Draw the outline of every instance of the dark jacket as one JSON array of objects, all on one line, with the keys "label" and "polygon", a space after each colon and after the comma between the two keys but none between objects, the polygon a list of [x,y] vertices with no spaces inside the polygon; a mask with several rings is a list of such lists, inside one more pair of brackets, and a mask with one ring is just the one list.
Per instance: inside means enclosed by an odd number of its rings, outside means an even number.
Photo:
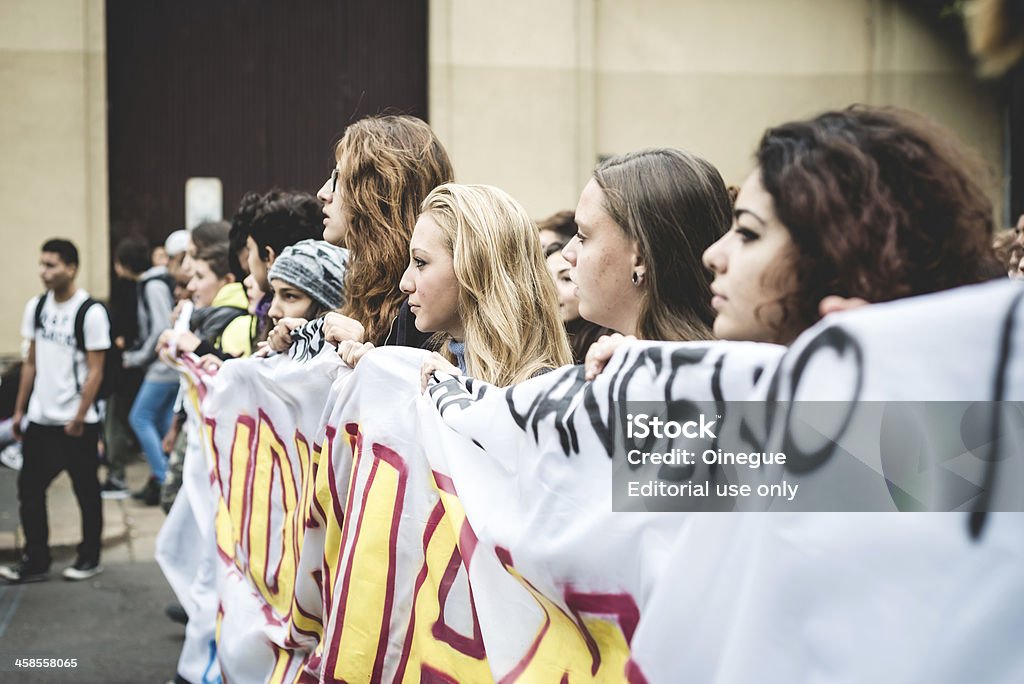
[{"label": "dark jacket", "polygon": [[407,300],[402,303],[400,311],[392,325],[391,329],[382,346],[402,346],[432,350],[436,347],[431,344],[432,333],[422,333],[415,326],[415,317],[412,313]]}]

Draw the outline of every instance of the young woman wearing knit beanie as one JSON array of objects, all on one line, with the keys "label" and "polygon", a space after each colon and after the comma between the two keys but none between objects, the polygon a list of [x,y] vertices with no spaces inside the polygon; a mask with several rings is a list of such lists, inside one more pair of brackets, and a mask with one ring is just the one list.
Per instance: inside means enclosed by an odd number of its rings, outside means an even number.
[{"label": "young woman wearing knit beanie", "polygon": [[[418,331],[433,333],[442,353],[433,352],[421,370],[423,386],[434,371],[468,375],[501,387],[517,383],[550,369],[572,363],[572,355],[558,311],[553,283],[548,275],[535,226],[523,208],[505,192],[491,186],[448,184],[435,188],[424,201],[411,238],[408,265],[400,281],[401,291],[406,294]],[[338,353],[352,366],[374,345],[342,340]]]},{"label": "young woman wearing knit beanie", "polygon": [[288,317],[312,320],[330,311],[340,308],[344,303],[343,289],[348,251],[324,241],[307,239],[285,248],[272,264],[268,272],[273,298],[268,314],[275,324],[283,318]]}]

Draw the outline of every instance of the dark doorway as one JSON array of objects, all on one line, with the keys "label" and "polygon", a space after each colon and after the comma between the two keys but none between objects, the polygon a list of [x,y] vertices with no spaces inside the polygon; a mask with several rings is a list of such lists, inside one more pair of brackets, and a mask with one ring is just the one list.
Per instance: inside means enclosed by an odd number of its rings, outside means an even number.
[{"label": "dark doorway", "polygon": [[375,112],[406,113],[426,118],[427,82],[427,2],[400,0],[174,0],[106,0],[107,39],[109,174],[111,245],[130,232],[139,232],[155,243],[185,223],[184,186],[189,177],[210,176],[222,179],[224,216],[229,219],[246,191],[265,191],[273,186],[316,192],[333,164],[333,146],[349,122]]}]

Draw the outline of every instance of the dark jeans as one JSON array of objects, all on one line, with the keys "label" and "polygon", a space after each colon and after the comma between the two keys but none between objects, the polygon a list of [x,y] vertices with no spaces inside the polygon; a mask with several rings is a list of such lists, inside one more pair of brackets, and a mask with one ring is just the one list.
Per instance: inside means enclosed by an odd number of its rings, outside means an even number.
[{"label": "dark jeans", "polygon": [[66,435],[63,426],[52,426],[30,423],[24,434],[23,445],[23,466],[18,478],[21,523],[25,534],[25,554],[33,565],[50,566],[49,533],[46,503],[46,491],[54,479],[64,470],[68,471],[81,513],[82,525],[82,542],[77,548],[79,560],[99,562],[102,527],[102,507],[98,477],[98,458],[97,443],[100,424],[85,425],[83,436],[77,438]]},{"label": "dark jeans", "polygon": [[107,400],[105,430],[105,444],[108,467],[108,475],[124,481],[126,464],[138,456],[140,449],[128,420],[129,413],[142,380],[142,373],[134,369],[122,369],[122,376],[112,394]]}]

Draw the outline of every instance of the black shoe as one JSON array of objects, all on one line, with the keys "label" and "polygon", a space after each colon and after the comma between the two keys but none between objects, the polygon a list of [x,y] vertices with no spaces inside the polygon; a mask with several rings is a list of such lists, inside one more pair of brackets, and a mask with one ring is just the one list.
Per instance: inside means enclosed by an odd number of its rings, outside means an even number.
[{"label": "black shoe", "polygon": [[166,606],[165,611],[166,616],[175,622],[183,625],[187,624],[189,619],[187,613],[181,605],[177,603],[171,603]]},{"label": "black shoe", "polygon": [[97,561],[85,561],[78,559],[74,564],[63,571],[62,575],[66,580],[73,581],[79,581],[91,578],[101,573],[103,569]]},{"label": "black shoe", "polygon": [[161,498],[162,484],[154,480],[154,486],[147,494],[143,501],[146,506],[158,506],[161,502]]},{"label": "black shoe", "polygon": [[156,479],[151,476],[143,487],[131,493],[131,497],[136,500],[144,500],[148,492],[156,481]]},{"label": "black shoe", "polygon": [[146,506],[155,506],[160,504],[161,483],[155,478],[151,477],[143,488],[133,493],[131,498],[142,501]]},{"label": "black shoe", "polygon": [[44,581],[49,578],[49,570],[48,566],[32,563],[27,557],[23,557],[21,561],[12,565],[4,566],[0,566],[0,577],[8,582],[18,584]]}]

